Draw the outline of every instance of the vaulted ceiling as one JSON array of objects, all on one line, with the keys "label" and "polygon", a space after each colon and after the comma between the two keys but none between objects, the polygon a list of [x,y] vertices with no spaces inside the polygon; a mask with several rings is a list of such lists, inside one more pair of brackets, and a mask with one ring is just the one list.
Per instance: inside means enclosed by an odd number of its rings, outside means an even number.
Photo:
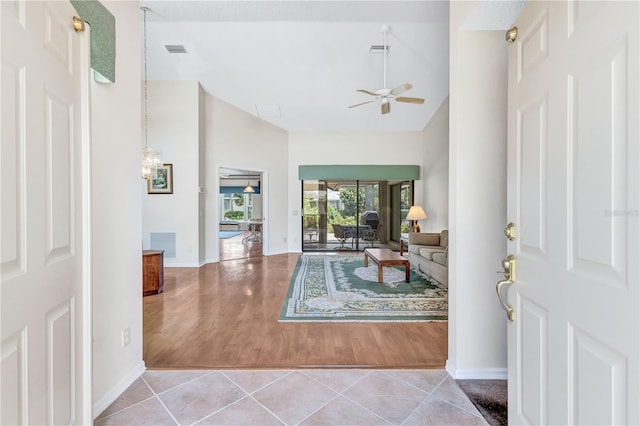
[{"label": "vaulted ceiling", "polygon": [[[198,80],[206,92],[251,114],[260,115],[264,120],[290,131],[422,131],[449,92],[449,1],[168,1],[158,0],[140,2],[151,9],[147,12],[147,67],[149,80]],[[362,88],[373,92],[383,88],[383,54],[370,52],[370,46],[383,44],[382,25],[388,25],[387,85],[390,89],[410,82],[414,87],[401,96],[425,98],[425,103],[421,105],[392,101],[390,114],[382,115],[380,103],[372,103],[349,109],[350,105],[373,100],[371,96],[355,91]],[[187,53],[169,53],[165,45],[183,45]]]}]

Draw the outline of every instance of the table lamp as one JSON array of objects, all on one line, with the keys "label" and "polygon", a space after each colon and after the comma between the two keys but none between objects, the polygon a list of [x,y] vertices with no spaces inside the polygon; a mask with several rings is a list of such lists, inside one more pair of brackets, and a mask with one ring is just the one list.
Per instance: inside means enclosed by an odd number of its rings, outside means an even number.
[{"label": "table lamp", "polygon": [[420,227],[418,221],[420,220],[427,219],[427,215],[421,206],[411,206],[406,219],[414,222],[413,228],[413,232],[420,233]]}]

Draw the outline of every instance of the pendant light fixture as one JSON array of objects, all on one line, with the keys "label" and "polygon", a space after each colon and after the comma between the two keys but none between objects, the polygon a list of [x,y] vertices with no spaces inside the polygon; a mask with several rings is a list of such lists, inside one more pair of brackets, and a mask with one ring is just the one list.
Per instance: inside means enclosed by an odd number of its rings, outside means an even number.
[{"label": "pendant light fixture", "polygon": [[255,193],[255,189],[250,185],[250,182],[248,182],[247,186],[244,188],[243,193]]},{"label": "pendant light fixture", "polygon": [[155,151],[148,146],[148,91],[147,68],[147,13],[150,9],[146,7],[139,8],[143,11],[143,36],[144,72],[143,101],[144,109],[143,113],[144,117],[144,145],[142,149],[142,157],[141,161],[142,177],[147,180],[152,179],[156,177],[158,167],[162,164],[159,153]]}]

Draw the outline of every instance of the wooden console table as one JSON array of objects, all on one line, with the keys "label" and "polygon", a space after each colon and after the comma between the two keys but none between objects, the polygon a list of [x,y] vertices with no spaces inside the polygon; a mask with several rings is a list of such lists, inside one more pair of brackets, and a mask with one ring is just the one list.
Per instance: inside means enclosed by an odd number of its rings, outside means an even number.
[{"label": "wooden console table", "polygon": [[164,274],[163,267],[163,250],[143,250],[143,296],[161,293],[163,289]]}]

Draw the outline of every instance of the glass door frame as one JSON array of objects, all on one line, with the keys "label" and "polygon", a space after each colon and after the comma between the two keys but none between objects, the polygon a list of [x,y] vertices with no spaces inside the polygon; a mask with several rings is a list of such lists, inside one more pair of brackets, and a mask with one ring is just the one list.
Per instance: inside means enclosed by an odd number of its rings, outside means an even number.
[{"label": "glass door frame", "polygon": [[[381,211],[387,209],[387,205],[381,206],[381,199],[387,199],[386,194],[383,198],[382,190],[387,191],[387,181],[357,180],[321,180],[301,180],[301,248],[302,252],[334,252],[342,250],[357,252],[364,250],[367,245],[365,241],[361,241],[361,225],[362,217],[367,208],[374,209],[378,214],[378,226],[383,224],[383,219],[387,216]],[[350,247],[344,247],[345,243],[335,242],[336,247],[329,247],[329,241],[327,235],[332,232],[334,228],[330,229],[329,216],[333,214],[329,209],[335,209],[329,199],[329,190],[339,192],[331,188],[332,184],[336,189],[340,186],[355,189],[355,224],[348,223],[343,225],[354,227],[355,234],[350,240]],[[376,192],[363,200],[361,192],[369,186],[376,186]],[[317,197],[314,201],[308,195],[313,191],[317,192]],[[366,203],[367,198],[371,198],[368,204],[361,207],[360,203]],[[337,201],[336,205],[340,205],[341,201]],[[310,189],[315,185],[316,189]]]},{"label": "glass door frame", "polygon": [[[406,220],[406,215],[410,207],[414,205],[415,185],[415,181],[411,180],[412,181],[400,181],[392,183],[389,183],[389,198],[390,220],[390,224],[389,241],[399,245],[401,240],[405,239],[402,232],[402,225]],[[402,193],[404,185],[408,185],[409,194],[408,199],[408,206],[402,206]],[[394,200],[394,189],[399,188],[399,200]],[[396,218],[400,220],[395,222]]]}]

